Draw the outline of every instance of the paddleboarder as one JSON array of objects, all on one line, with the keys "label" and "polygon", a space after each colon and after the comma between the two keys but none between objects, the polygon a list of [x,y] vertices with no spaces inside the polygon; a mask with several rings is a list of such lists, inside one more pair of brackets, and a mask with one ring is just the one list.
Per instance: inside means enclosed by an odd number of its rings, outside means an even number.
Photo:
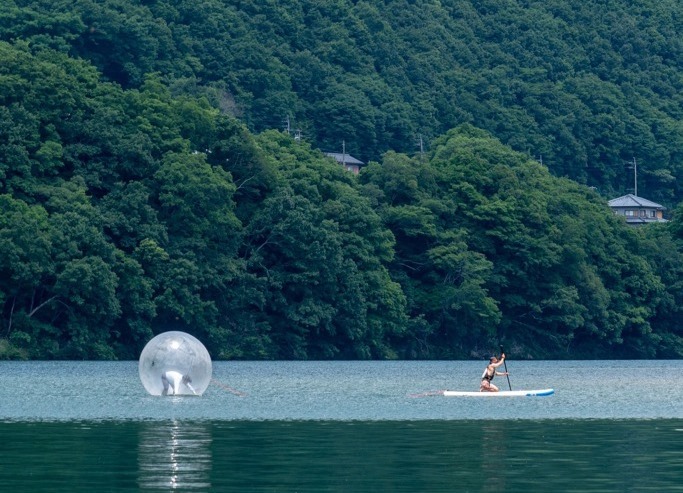
[{"label": "paddleboarder", "polygon": [[490,361],[483,373],[480,388],[480,392],[498,392],[499,388],[492,383],[494,376],[507,376],[509,372],[498,372],[497,368],[504,364],[505,354],[501,352],[500,360],[494,356],[490,358]]}]

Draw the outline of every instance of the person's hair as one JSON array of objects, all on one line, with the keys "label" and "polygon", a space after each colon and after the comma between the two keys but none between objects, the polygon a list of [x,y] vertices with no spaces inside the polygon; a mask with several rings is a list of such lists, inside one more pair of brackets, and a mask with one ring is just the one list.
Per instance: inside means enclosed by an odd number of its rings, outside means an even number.
[{"label": "person's hair", "polygon": [[489,362],[491,363],[494,361],[492,360],[498,359],[494,356],[492,356],[491,358],[490,356]]}]

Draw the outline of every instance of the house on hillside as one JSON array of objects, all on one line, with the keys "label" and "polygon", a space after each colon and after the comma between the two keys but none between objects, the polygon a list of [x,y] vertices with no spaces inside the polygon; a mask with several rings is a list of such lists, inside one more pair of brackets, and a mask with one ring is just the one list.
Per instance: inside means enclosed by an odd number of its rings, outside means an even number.
[{"label": "house on hillside", "polygon": [[636,226],[651,223],[668,222],[663,217],[663,211],[667,209],[661,205],[638,196],[632,194],[628,194],[611,200],[607,203],[616,215],[624,216],[627,224]]},{"label": "house on hillside", "polygon": [[324,154],[334,159],[340,164],[348,171],[358,174],[360,170],[360,168],[366,164],[361,161],[346,153],[333,153],[329,152]]}]

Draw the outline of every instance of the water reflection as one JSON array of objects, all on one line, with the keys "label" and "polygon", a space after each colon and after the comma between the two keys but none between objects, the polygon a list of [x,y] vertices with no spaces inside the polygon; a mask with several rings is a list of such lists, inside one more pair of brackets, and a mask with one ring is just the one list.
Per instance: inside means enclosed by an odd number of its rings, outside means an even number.
[{"label": "water reflection", "polygon": [[333,422],[193,422],[180,420],[145,422],[0,422],[0,441],[3,453],[0,462],[0,491],[16,493],[71,493],[155,491],[276,493],[280,492],[321,493],[509,492],[544,493],[549,491],[610,493],[637,492],[682,492],[683,420],[635,420],[461,421]]},{"label": "water reflection", "polygon": [[211,449],[212,437],[211,429],[205,424],[195,422],[191,423],[174,420],[170,422],[152,422],[142,424],[139,432],[138,453],[138,484],[142,491],[167,491],[171,490],[188,491],[208,491],[211,487],[212,453]]},{"label": "water reflection", "polygon": [[486,422],[482,426],[482,435],[481,444],[480,461],[482,484],[482,491],[488,493],[498,493],[506,490],[505,476],[500,473],[500,464],[504,462],[508,454],[507,446],[509,441],[506,438],[506,429],[501,422]]}]

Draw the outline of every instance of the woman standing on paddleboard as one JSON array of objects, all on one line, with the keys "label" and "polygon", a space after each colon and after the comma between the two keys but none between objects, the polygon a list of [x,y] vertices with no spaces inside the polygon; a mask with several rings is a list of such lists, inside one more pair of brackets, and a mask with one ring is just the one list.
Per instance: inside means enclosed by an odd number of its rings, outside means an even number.
[{"label": "woman standing on paddleboard", "polygon": [[480,388],[480,392],[498,392],[499,388],[491,383],[494,376],[505,376],[509,374],[506,372],[499,372],[495,370],[504,363],[505,358],[505,354],[501,353],[500,360],[494,356],[490,358],[490,361],[482,375],[482,378]]}]

